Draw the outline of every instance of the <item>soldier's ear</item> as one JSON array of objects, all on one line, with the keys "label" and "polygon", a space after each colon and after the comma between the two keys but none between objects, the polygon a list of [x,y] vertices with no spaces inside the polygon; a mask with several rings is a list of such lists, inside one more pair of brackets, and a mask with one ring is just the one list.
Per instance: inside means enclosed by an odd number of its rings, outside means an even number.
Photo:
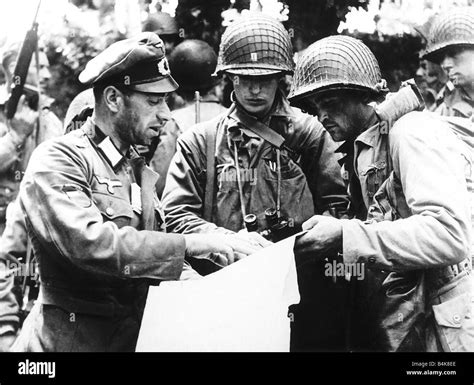
[{"label": "soldier's ear", "polygon": [[111,85],[104,88],[102,95],[102,100],[104,104],[111,112],[115,113],[119,112],[123,105],[123,100],[124,96],[122,92],[120,92],[115,86]]}]

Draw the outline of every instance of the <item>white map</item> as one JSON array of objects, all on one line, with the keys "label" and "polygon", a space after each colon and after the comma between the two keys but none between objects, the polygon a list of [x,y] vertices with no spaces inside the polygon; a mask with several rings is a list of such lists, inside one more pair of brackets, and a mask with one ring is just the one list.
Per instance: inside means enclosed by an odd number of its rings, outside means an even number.
[{"label": "white map", "polygon": [[159,287],[150,287],[136,350],[140,352],[262,352],[289,351],[290,341],[290,318],[288,318],[288,306],[298,303],[300,299],[293,250],[295,237],[292,237],[264,249],[217,272],[198,280],[162,282]]}]

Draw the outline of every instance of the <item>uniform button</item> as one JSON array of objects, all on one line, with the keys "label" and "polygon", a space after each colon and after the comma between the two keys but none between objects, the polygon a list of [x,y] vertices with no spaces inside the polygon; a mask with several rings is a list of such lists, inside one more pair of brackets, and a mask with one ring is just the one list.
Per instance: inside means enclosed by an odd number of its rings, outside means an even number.
[{"label": "uniform button", "polygon": [[114,212],[113,208],[109,207],[107,207],[105,212],[106,212],[107,215],[111,216],[115,213]]},{"label": "uniform button", "polygon": [[374,263],[376,262],[376,258],[374,257],[369,257],[368,260],[368,262],[373,264]]},{"label": "uniform button", "polygon": [[453,321],[456,323],[460,323],[461,319],[462,318],[458,315],[460,314],[456,314],[454,315],[453,316]]}]

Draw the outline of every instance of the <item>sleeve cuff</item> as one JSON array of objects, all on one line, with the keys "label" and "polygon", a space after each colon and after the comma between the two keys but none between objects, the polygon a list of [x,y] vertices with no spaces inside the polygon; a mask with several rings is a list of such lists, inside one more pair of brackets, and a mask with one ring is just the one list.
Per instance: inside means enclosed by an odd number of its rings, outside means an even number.
[{"label": "sleeve cuff", "polygon": [[360,232],[361,225],[362,227],[364,223],[356,219],[341,219],[342,223],[343,235],[342,234],[343,240],[342,254],[343,262],[347,264],[362,263],[368,262],[366,256],[361,256],[361,252],[359,246],[362,238]]}]

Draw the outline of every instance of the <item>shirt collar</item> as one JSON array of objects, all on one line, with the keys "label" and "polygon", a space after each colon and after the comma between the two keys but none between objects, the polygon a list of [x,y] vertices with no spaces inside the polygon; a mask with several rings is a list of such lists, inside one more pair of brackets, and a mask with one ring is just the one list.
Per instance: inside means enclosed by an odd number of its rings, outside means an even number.
[{"label": "shirt collar", "polygon": [[357,137],[355,141],[356,143],[360,142],[370,147],[372,147],[375,145],[377,134],[378,136],[380,123],[378,122],[363,132]]}]

